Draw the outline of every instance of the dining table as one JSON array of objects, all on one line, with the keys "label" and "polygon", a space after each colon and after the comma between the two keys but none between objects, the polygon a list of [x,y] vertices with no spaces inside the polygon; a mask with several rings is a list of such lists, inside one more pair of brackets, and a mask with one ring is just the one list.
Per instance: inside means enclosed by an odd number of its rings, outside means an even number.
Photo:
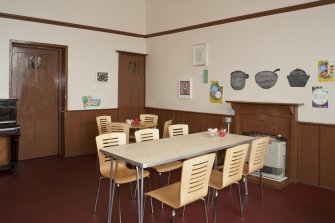
[{"label": "dining table", "polygon": [[140,122],[137,124],[133,123],[130,125],[129,126],[130,129],[136,129],[134,130],[149,128],[154,128],[158,125],[156,123],[150,122]]},{"label": "dining table", "polygon": [[[166,138],[155,140],[112,147],[107,147],[99,150],[105,155],[109,156],[116,160],[115,173],[117,173],[118,164],[118,160],[123,160],[135,166],[137,173],[136,185],[137,184],[138,223],[143,223],[143,175],[144,169],[154,166],[167,163],[174,161],[186,159],[209,153],[215,152],[239,145],[241,144],[250,143],[255,137],[227,133],[224,137],[218,136],[210,136],[206,130],[206,132],[202,132],[179,136],[178,137]],[[108,218],[108,223],[112,222],[112,210],[114,198],[115,182],[110,175],[109,201]],[[113,165],[111,164],[111,174],[113,171]]]}]

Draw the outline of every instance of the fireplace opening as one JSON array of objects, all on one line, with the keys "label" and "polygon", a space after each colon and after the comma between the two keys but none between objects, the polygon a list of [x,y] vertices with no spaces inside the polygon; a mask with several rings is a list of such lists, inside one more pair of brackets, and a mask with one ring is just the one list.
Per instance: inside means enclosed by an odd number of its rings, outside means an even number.
[{"label": "fireplace opening", "polygon": [[[262,169],[262,173],[264,178],[266,178],[270,180],[281,182],[287,179],[286,172],[286,147],[287,139],[283,137],[280,135],[275,135],[259,132],[242,132],[243,135],[246,135],[256,137],[270,136],[270,140],[269,144],[268,149],[265,156],[264,166]],[[259,177],[259,173],[257,172],[252,175]],[[249,154],[246,156],[249,157]]]}]

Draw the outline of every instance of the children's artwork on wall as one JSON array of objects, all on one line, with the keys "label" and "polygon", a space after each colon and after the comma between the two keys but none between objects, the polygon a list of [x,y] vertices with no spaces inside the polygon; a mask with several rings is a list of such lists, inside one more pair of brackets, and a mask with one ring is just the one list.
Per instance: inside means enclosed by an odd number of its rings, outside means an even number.
[{"label": "children's artwork on wall", "polygon": [[305,87],[306,84],[309,78],[309,77],[304,70],[298,68],[294,70],[290,73],[291,74],[287,76],[289,83],[291,87]]},{"label": "children's artwork on wall", "polygon": [[178,89],[179,93],[179,98],[192,98],[192,79],[190,78],[185,78],[183,77],[179,79],[179,85]]},{"label": "children's artwork on wall", "polygon": [[193,65],[197,66],[206,65],[208,64],[207,45],[208,44],[195,44],[197,45],[193,45]]},{"label": "children's artwork on wall", "polygon": [[249,76],[249,75],[242,71],[233,71],[231,74],[231,80],[230,78],[231,87],[235,90],[242,90],[244,88],[245,84],[245,80],[250,77]]},{"label": "children's artwork on wall", "polygon": [[335,61],[333,60],[319,60],[318,63],[318,79],[321,83],[322,82],[334,81],[335,65]]},{"label": "children's artwork on wall", "polygon": [[255,80],[256,82],[261,88],[266,89],[272,88],[276,83],[278,78],[277,71],[280,71],[280,69],[277,69],[272,72],[273,71],[264,71],[258,72],[255,76]]},{"label": "children's artwork on wall", "polygon": [[327,86],[315,86],[313,87],[312,88],[312,107],[319,108],[328,108],[328,90]]},{"label": "children's artwork on wall", "polygon": [[84,109],[96,107],[100,106],[101,102],[101,99],[99,98],[95,98],[92,96],[82,96],[82,100],[84,108]]},{"label": "children's artwork on wall", "polygon": [[210,84],[210,102],[213,103],[223,103],[222,99],[223,93],[223,82],[221,81],[211,81]]}]

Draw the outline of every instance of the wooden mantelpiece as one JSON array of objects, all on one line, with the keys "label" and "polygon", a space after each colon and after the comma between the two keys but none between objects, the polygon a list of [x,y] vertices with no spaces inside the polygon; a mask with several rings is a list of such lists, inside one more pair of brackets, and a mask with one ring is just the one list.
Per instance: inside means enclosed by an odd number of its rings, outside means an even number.
[{"label": "wooden mantelpiece", "polygon": [[[234,101],[228,101],[226,102],[231,103],[232,107],[235,111],[234,126],[235,133],[240,134],[244,133],[259,132],[274,135],[280,135],[287,139],[286,164],[286,175],[288,179],[282,182],[276,182],[264,179],[264,185],[273,188],[280,189],[292,182],[296,182],[297,180],[297,119],[299,103],[282,103],[260,102]],[[251,182],[256,180],[251,177]]]}]

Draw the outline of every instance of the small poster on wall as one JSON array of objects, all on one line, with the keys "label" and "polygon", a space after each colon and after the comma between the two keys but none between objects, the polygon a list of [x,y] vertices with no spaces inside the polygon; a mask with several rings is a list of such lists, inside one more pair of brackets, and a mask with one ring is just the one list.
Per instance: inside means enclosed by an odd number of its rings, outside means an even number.
[{"label": "small poster on wall", "polygon": [[179,98],[192,98],[192,79],[190,78],[181,77],[179,80],[179,90],[178,92]]},{"label": "small poster on wall", "polygon": [[82,100],[84,108],[84,109],[89,108],[97,107],[100,106],[101,102],[101,99],[99,98],[95,98],[92,96],[82,96]]},{"label": "small poster on wall", "polygon": [[211,81],[210,84],[210,96],[209,94],[210,102],[213,103],[223,103],[222,99],[223,93],[223,82],[221,81]]},{"label": "small poster on wall", "polygon": [[316,108],[328,108],[328,90],[327,86],[315,86],[313,87],[312,88],[312,106]]},{"label": "small poster on wall", "polygon": [[335,61],[333,60],[319,60],[318,63],[318,80],[321,82],[325,82],[334,81],[335,65]]}]

